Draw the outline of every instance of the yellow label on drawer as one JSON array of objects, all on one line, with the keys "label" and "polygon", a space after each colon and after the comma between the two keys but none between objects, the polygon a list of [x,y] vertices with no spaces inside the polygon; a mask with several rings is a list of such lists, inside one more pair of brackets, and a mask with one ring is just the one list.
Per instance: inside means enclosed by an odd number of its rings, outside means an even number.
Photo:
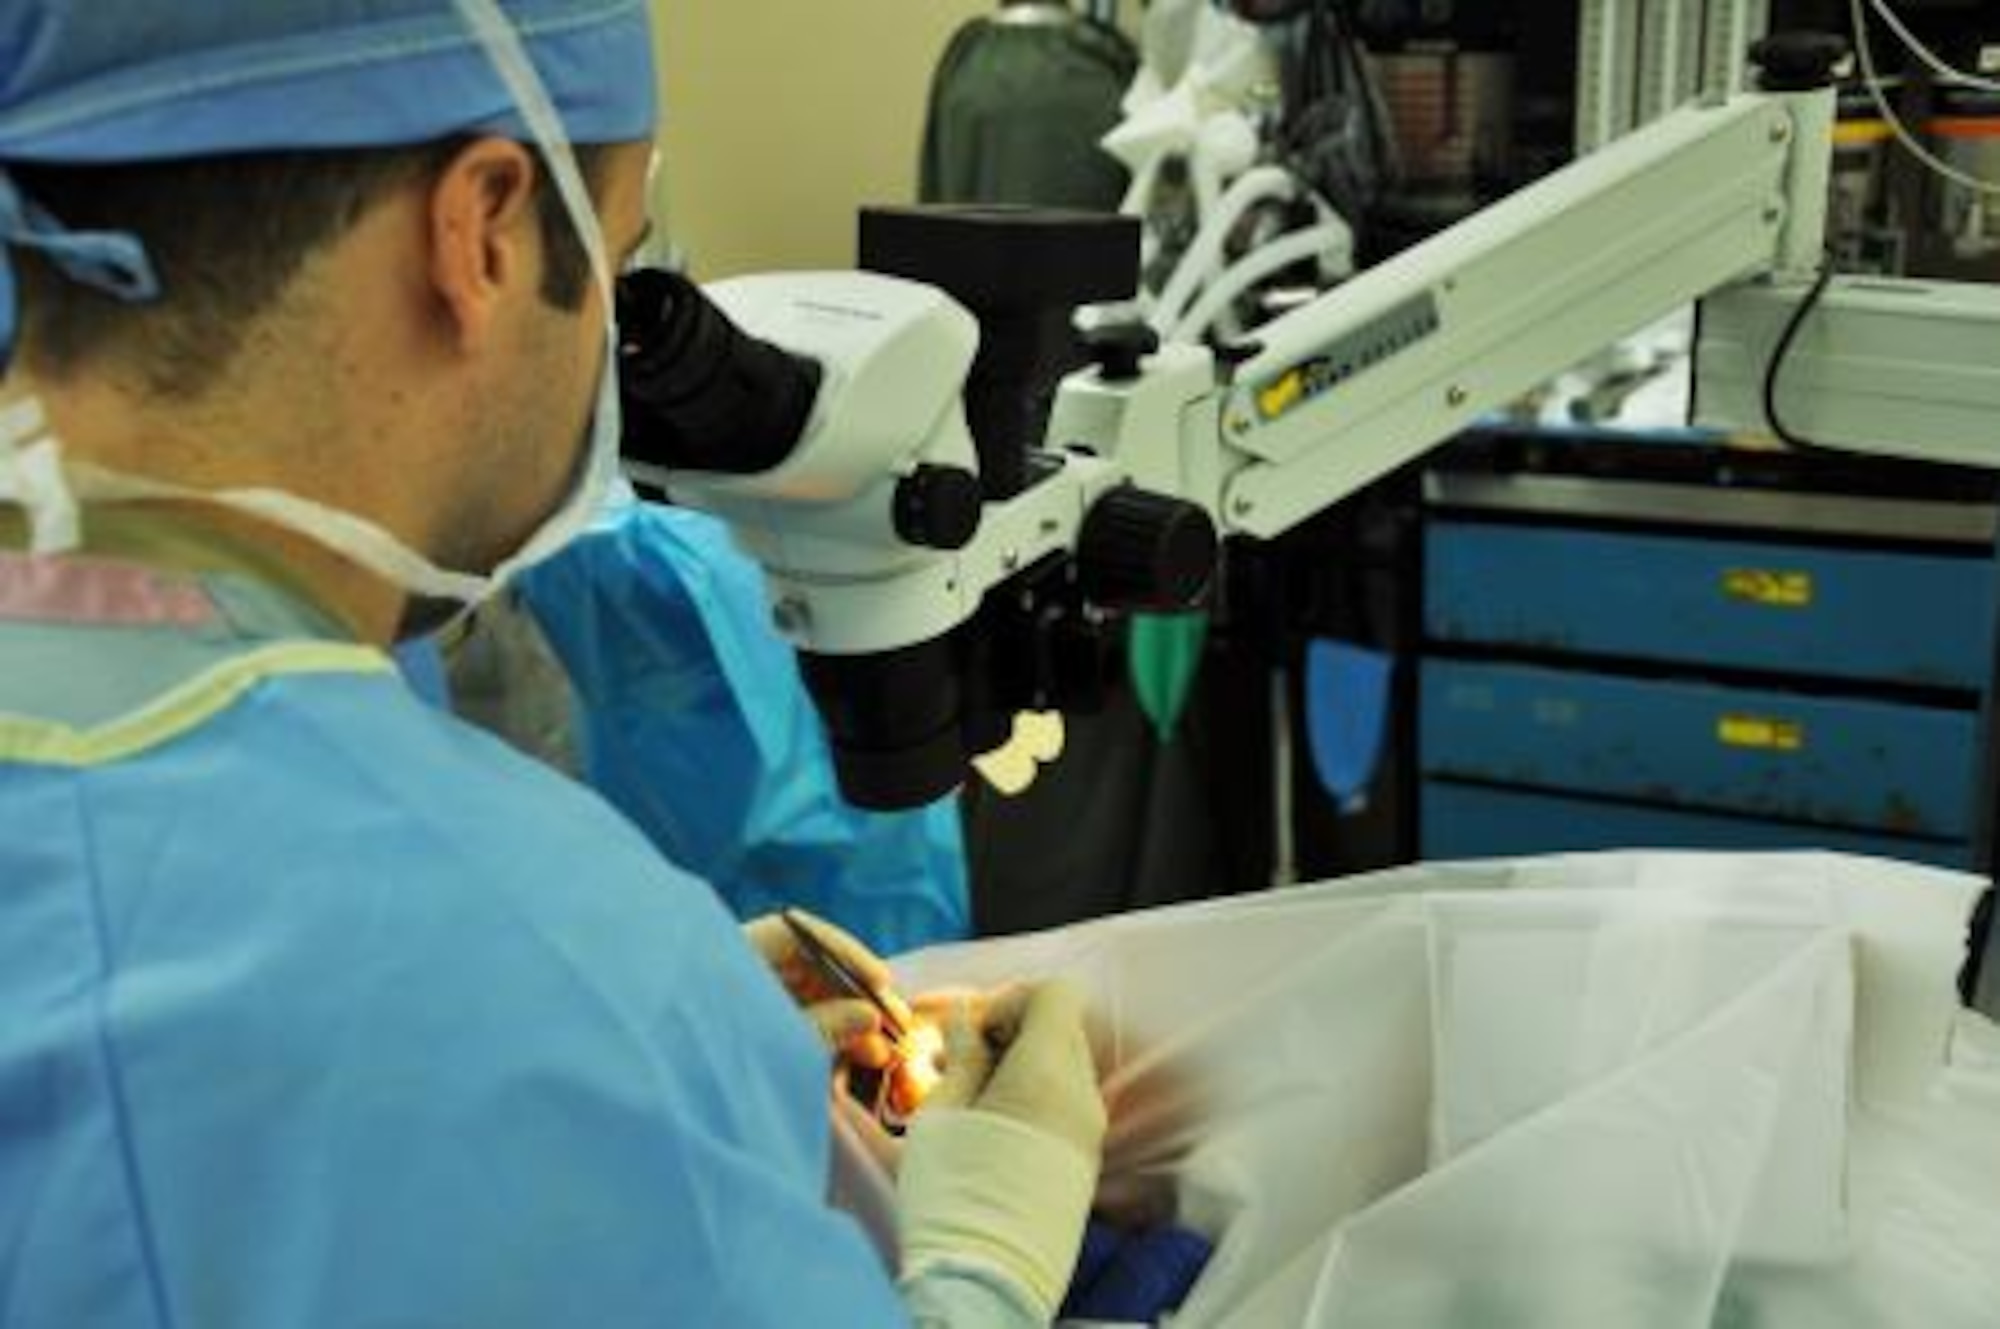
[{"label": "yellow label on drawer", "polygon": [[1722,716],[1718,722],[1718,738],[1725,746],[1762,751],[1797,752],[1804,748],[1806,739],[1805,728],[1801,723],[1771,717],[1734,714]]},{"label": "yellow label on drawer", "polygon": [[1774,608],[1800,609],[1810,607],[1816,598],[1813,575],[1806,572],[1788,572],[1765,569],[1734,568],[1723,572],[1723,586],[1725,594],[1732,599]]}]

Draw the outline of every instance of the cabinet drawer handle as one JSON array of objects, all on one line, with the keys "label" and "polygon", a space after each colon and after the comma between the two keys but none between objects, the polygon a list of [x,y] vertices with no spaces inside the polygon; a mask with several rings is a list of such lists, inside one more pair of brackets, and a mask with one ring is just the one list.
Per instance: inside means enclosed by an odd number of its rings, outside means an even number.
[{"label": "cabinet drawer handle", "polygon": [[1722,584],[1725,597],[1733,601],[1780,609],[1807,609],[1814,603],[1816,590],[1813,576],[1810,572],[1744,568],[1731,568],[1723,573]]},{"label": "cabinet drawer handle", "polygon": [[1717,725],[1718,739],[1724,746],[1750,750],[1788,753],[1802,751],[1806,744],[1806,727],[1801,723],[1774,717],[1743,714],[1726,714],[1719,719]]}]

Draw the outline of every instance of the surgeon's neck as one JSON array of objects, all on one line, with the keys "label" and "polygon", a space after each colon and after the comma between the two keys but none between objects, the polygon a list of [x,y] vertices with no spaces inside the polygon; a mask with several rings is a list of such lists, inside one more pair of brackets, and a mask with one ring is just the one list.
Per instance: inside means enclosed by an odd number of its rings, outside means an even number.
[{"label": "surgeon's neck", "polygon": [[[151,401],[116,383],[88,375],[49,381],[21,367],[9,375],[0,399],[37,398],[66,456],[125,474],[170,480],[177,486],[200,489],[275,487],[342,506],[352,499],[310,472],[315,455],[339,455],[315,446],[312,404],[261,393],[222,405]],[[329,615],[357,640],[385,646],[396,640],[409,598],[399,589],[304,536],[218,506],[196,502],[161,502],[130,505],[185,536],[178,547],[199,554],[174,556],[195,571],[231,570],[263,580]],[[88,505],[83,516],[85,551],[122,555],[108,521],[94,540]],[[244,446],[254,438],[271,440],[262,450]]]}]

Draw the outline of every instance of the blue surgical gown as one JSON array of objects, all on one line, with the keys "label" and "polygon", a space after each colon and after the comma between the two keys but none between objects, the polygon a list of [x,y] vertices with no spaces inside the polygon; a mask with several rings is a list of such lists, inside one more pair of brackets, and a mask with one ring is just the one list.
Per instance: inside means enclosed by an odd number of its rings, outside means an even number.
[{"label": "blue surgical gown", "polygon": [[226,612],[192,629],[0,621],[0,1152],[0,1325],[8,1329],[370,1327],[899,1325],[906,1315],[876,1255],[854,1224],[822,1203],[829,1169],[825,1054],[709,890],[668,866],[633,828],[589,794],[419,702],[373,652],[317,639],[268,594],[214,579],[206,590]]},{"label": "blue surgical gown", "polygon": [[885,955],[967,937],[971,927],[965,860],[955,799],[899,815],[853,809],[839,795],[828,746],[790,647],[771,627],[761,573],[713,517],[687,510],[633,503],[523,579],[524,599],[561,659],[578,695],[583,771],[589,783],[637,824],[663,853],[713,886],[739,917],[749,918],[792,904],[835,920]]}]

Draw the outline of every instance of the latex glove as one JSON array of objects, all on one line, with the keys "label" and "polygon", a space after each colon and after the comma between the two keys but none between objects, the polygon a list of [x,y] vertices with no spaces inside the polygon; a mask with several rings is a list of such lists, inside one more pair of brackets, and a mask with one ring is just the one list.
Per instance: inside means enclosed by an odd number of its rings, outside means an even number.
[{"label": "latex glove", "polygon": [[[890,1062],[895,1050],[876,1007],[866,1000],[850,998],[829,983],[778,916],[769,914],[744,925],[744,934],[765,960],[835,1054],[845,1062],[868,1069],[878,1069]],[[793,913],[856,974],[879,993],[907,1028],[912,1013],[892,989],[893,976],[887,965],[865,945],[838,926],[797,909]]]},{"label": "latex glove", "polygon": [[1077,987],[1060,982],[1000,998],[976,1027],[966,1009],[947,1022],[946,1075],[907,1134],[898,1181],[905,1278],[915,1278],[938,1266],[972,1265],[1009,1280],[1051,1319],[1070,1281],[1096,1187],[1107,1119],[1083,1022],[1084,1000]]}]

